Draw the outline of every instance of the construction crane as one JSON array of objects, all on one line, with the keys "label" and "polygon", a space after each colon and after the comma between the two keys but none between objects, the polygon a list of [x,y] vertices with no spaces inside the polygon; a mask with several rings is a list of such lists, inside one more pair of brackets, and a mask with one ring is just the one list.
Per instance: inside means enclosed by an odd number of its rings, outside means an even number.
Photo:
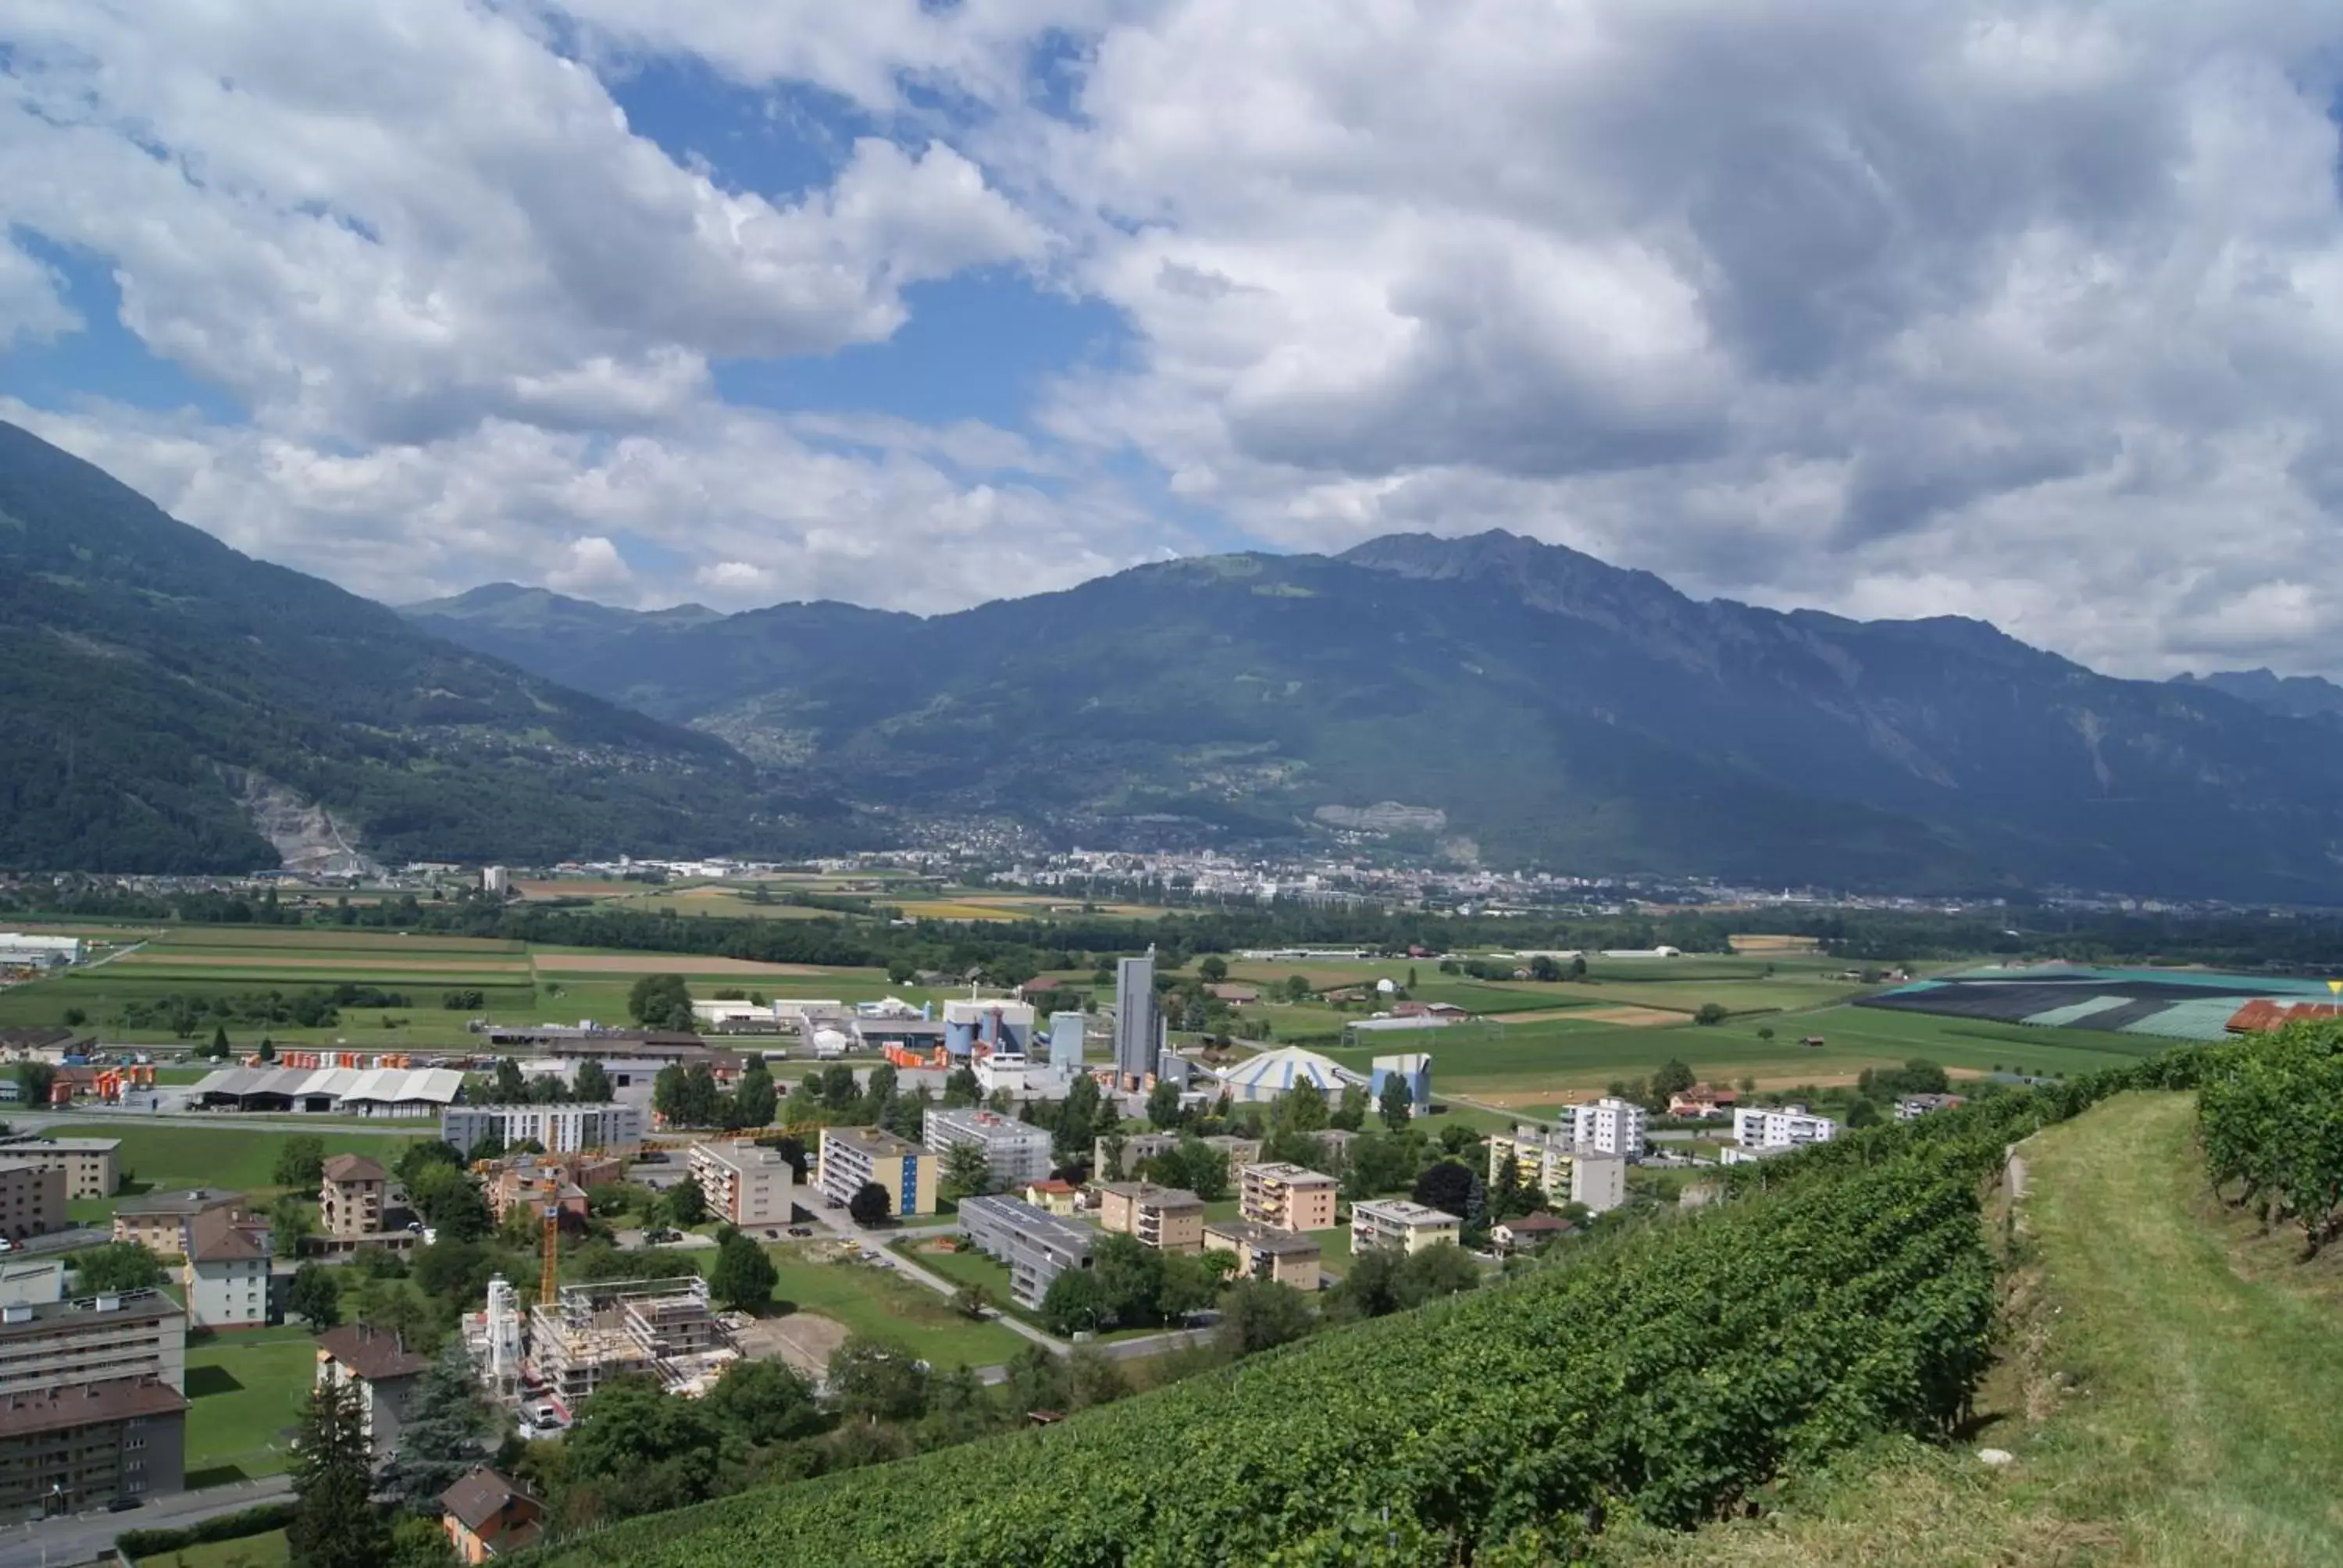
[{"label": "construction crane", "polygon": [[548,1201],[544,1204],[542,1215],[542,1259],[538,1302],[549,1308],[556,1297],[558,1288],[559,1207],[558,1201]]}]

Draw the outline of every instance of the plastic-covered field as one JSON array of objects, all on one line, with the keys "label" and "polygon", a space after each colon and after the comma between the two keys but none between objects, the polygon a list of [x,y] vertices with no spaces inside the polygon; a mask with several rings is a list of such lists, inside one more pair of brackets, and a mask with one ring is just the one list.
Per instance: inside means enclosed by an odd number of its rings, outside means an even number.
[{"label": "plastic-covered field", "polygon": [[2226,1038],[2226,1026],[2241,1002],[2235,997],[2195,999],[2172,1004],[2151,1016],[2125,1026],[2124,1032],[2185,1040],[2217,1040]]},{"label": "plastic-covered field", "polygon": [[2036,965],[1978,968],[1861,999],[1855,1005],[1980,1020],[2138,1034],[2160,1039],[2216,1040],[2225,1037],[2227,1023],[2238,1009],[2256,998],[2288,1004],[2329,994],[2323,980],[2199,971],[2083,966]]},{"label": "plastic-covered field", "polygon": [[2061,1027],[2077,1024],[2095,1014],[2125,1005],[2133,1000],[2124,996],[2101,994],[2027,1016],[2023,1021],[2028,1025],[2043,1027]]}]

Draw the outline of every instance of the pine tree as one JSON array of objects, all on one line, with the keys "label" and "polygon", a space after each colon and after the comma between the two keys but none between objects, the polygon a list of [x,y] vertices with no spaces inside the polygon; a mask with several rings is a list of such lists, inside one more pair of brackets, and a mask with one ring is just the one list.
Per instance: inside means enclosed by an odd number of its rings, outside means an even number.
[{"label": "pine tree", "polygon": [[297,1510],[286,1533],[292,1568],[386,1568],[394,1552],[388,1523],[371,1502],[371,1458],[361,1395],[350,1382],[339,1382],[314,1389],[305,1412],[292,1470]]},{"label": "pine tree", "polygon": [[490,1428],[490,1414],[462,1340],[453,1337],[425,1380],[415,1405],[399,1431],[397,1450],[382,1473],[382,1492],[417,1513],[436,1512],[437,1496],[483,1461],[482,1440]]}]

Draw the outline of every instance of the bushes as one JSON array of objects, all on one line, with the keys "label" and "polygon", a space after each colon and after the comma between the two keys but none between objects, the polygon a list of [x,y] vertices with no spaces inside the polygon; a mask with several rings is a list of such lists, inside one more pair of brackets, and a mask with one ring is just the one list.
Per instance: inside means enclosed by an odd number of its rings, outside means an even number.
[{"label": "bushes", "polygon": [[232,1513],[219,1515],[180,1529],[135,1529],[123,1533],[116,1542],[120,1555],[133,1562],[209,1543],[245,1539],[287,1527],[295,1517],[298,1506],[290,1501],[266,1503]]}]

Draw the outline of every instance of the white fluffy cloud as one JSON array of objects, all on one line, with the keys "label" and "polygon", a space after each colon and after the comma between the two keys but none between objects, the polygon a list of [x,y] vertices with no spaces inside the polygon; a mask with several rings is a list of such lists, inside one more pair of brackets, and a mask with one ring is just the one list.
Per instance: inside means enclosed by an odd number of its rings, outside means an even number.
[{"label": "white fluffy cloud", "polygon": [[[2076,657],[2139,674],[2258,660],[2343,674],[2343,224],[2335,116],[2343,11],[2321,0],[2220,6],[2169,0],[1821,0],[1785,9],[1720,0],[531,0],[177,8],[25,0],[0,21],[0,221],[107,257],[140,337],[252,410],[247,427],[52,410],[46,426],[240,543],[394,598],[498,577],[603,582],[602,594],[737,604],[825,594],[929,608],[1061,583],[1186,542],[1101,475],[1135,451],[1182,508],[1282,548],[1336,548],[1389,529],[1513,528],[1662,572],[1690,589],[1875,615],[1980,614]],[[816,355],[896,332],[910,284],[994,262],[1027,266],[1121,312],[1130,350],[1056,377],[1026,437],[998,427],[729,408],[712,389],[710,359]],[[799,197],[675,160],[626,126],[606,85],[644,61],[682,54],[749,89],[810,85],[889,133],[851,144],[831,182]],[[45,271],[0,241],[0,331],[37,338],[74,325]]]}]

